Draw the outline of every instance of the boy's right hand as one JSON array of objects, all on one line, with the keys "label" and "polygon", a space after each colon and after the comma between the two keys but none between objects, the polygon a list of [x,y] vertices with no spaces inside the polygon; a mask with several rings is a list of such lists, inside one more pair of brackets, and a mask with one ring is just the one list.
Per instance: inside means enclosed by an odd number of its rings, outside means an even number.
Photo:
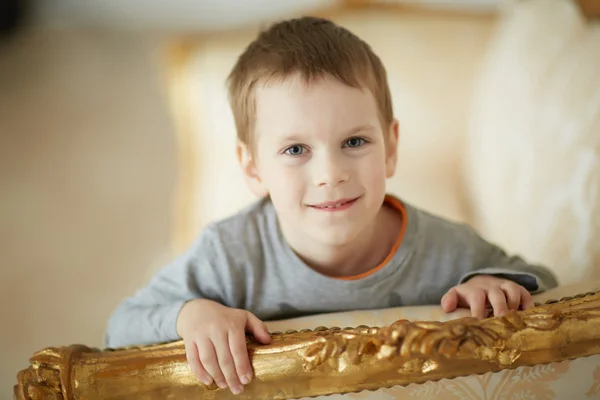
[{"label": "boy's right hand", "polygon": [[243,385],[248,384],[252,378],[252,371],[247,350],[245,331],[250,332],[260,343],[268,344],[271,338],[264,323],[251,313],[245,310],[230,308],[207,299],[197,299],[187,302],[181,309],[177,319],[177,332],[184,341],[187,359],[195,376],[206,385],[210,385],[213,381],[222,389],[229,387],[233,394],[240,394],[243,390]]}]

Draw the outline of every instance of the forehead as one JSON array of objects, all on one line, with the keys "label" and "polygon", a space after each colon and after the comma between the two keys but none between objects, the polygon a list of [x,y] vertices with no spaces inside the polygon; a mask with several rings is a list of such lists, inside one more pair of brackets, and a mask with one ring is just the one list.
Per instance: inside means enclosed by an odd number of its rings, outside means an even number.
[{"label": "forehead", "polygon": [[378,113],[375,99],[371,91],[365,88],[356,88],[346,85],[332,77],[326,77],[307,82],[297,75],[284,80],[273,80],[257,88],[255,93],[256,109],[256,133],[260,134],[278,135],[311,133],[318,134],[337,132],[347,130],[359,125],[378,125]]}]

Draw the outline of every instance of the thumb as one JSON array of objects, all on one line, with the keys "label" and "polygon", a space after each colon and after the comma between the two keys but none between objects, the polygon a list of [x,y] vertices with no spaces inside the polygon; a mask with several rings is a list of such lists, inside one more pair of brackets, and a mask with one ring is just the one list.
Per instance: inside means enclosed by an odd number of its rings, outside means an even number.
[{"label": "thumb", "polygon": [[441,302],[441,306],[444,312],[448,313],[453,311],[457,308],[458,302],[458,295],[455,288],[452,288],[442,297]]},{"label": "thumb", "polygon": [[265,344],[269,344],[271,340],[271,337],[265,324],[253,314],[247,311],[247,319],[246,328],[260,343]]}]

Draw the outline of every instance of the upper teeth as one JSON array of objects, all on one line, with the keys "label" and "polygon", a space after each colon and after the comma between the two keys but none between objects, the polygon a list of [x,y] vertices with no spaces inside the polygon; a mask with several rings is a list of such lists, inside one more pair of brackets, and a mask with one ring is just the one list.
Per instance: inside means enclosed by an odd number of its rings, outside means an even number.
[{"label": "upper teeth", "polygon": [[322,208],[335,208],[340,206],[346,203],[338,203],[334,205],[325,206]]}]

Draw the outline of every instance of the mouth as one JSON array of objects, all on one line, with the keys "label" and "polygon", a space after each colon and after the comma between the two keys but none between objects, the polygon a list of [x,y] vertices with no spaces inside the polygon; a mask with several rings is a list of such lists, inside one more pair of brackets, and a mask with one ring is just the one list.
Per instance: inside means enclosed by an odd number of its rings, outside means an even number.
[{"label": "mouth", "polygon": [[354,204],[360,197],[354,198],[349,198],[334,200],[312,205],[309,205],[309,207],[319,210],[328,211],[334,211],[343,210],[348,208]]}]

